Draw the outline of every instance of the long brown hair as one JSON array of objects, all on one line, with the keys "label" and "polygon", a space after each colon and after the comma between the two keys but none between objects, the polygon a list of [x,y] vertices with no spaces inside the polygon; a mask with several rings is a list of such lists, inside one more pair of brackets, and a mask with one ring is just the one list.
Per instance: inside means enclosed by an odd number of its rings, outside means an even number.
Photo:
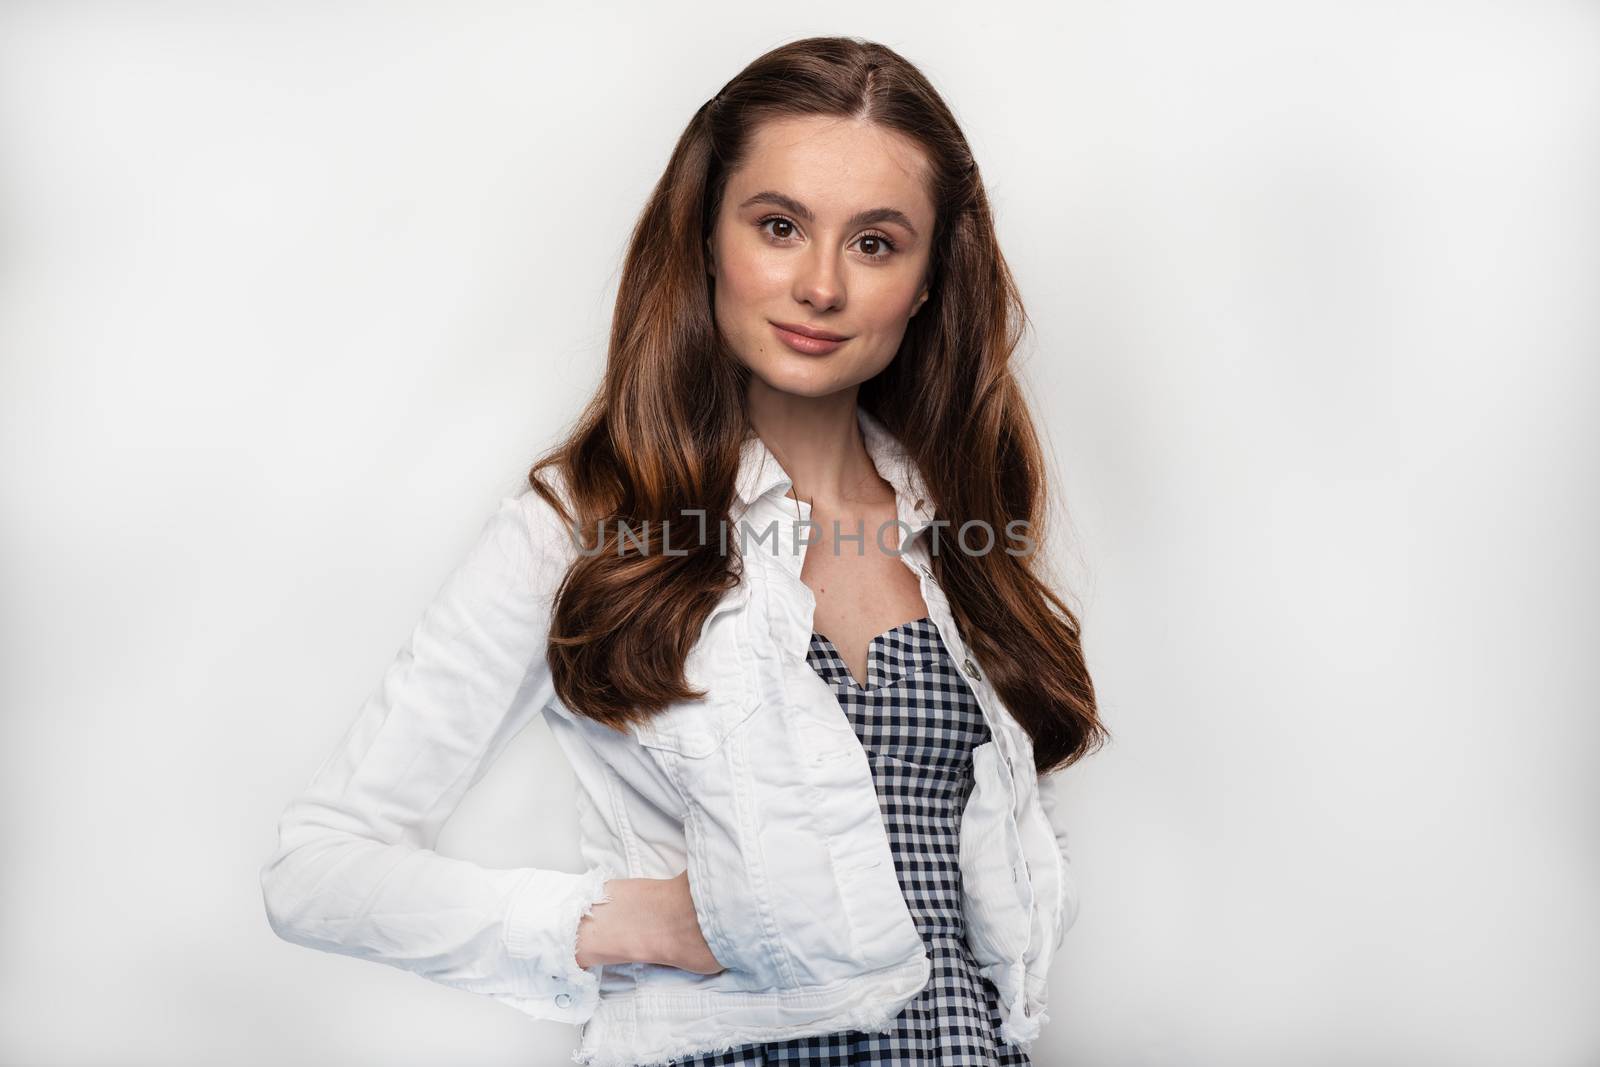
[{"label": "long brown hair", "polygon": [[[684,542],[685,513],[704,509],[708,531],[730,521],[742,443],[751,430],[743,403],[750,373],[715,329],[705,252],[729,173],[741,165],[758,123],[780,116],[853,117],[900,132],[926,152],[936,220],[930,263],[931,294],[887,368],[859,387],[858,401],[909,449],[950,531],[977,519],[996,532],[1021,519],[1037,545],[1045,530],[1045,467],[1033,424],[1010,362],[1027,320],[1016,286],[999,247],[978,166],[951,112],[921,72],[890,48],[845,36],[792,41],[757,58],[700,108],[684,130],[632,233],[615,306],[603,383],[567,437],[532,466],[528,482],[586,538],[596,531],[567,572],[554,604],[548,651],[556,694],[575,713],[620,728],[678,702],[703,696],[688,687],[683,665],[711,611],[737,579],[742,562],[712,536],[699,546]],[[1075,761],[1105,741],[1075,615],[1038,574],[1034,555],[935,552],[937,575],[964,639],[1032,740],[1041,773]],[[639,533],[644,551],[615,544],[619,523]],[[540,471],[554,466],[564,491],[542,484]],[[662,523],[672,524],[672,553],[661,551]]]}]

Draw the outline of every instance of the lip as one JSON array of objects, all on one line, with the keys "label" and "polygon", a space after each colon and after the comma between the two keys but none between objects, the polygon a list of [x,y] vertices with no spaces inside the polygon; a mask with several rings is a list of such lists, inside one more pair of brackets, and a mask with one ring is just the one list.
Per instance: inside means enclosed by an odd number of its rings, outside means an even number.
[{"label": "lip", "polygon": [[805,354],[819,355],[833,351],[850,338],[833,332],[805,326],[801,324],[772,322],[778,338],[791,348]]},{"label": "lip", "polygon": [[848,339],[846,336],[820,329],[806,326],[802,324],[785,322],[772,322],[775,326],[786,331],[821,340],[836,341],[842,341]]}]

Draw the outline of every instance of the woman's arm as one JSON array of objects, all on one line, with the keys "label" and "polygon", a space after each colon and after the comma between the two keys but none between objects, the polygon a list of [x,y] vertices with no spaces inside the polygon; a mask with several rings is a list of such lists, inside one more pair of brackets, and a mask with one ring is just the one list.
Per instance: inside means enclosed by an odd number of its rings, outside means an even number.
[{"label": "woman's arm", "polygon": [[670,879],[614,879],[608,883],[613,901],[599,905],[581,922],[578,936],[577,959],[581,967],[634,961],[658,963],[704,974],[714,974],[724,969],[711,952],[700,930],[686,871]]},{"label": "woman's arm", "polygon": [[340,743],[280,817],[278,847],[260,872],[270,927],[286,941],[403,968],[432,981],[496,998],[535,1017],[582,1023],[597,1006],[600,964],[629,956],[640,928],[639,902],[654,899],[645,886],[628,885],[604,927],[607,958],[580,967],[576,952],[579,926],[595,905],[608,900],[613,872],[599,865],[578,874],[538,868],[492,869],[432,851],[440,830],[464,794],[554,694],[544,650],[553,594],[575,550],[560,516],[532,489],[502,500],[461,564],[448,576]]}]

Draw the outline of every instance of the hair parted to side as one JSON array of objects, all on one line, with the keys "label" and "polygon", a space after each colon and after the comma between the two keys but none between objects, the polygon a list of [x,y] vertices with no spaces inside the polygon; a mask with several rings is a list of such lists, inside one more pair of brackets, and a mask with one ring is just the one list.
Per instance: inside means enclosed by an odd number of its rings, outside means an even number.
[{"label": "hair parted to side", "polygon": [[[713,532],[698,546],[683,532],[700,527],[694,511],[703,508],[708,532],[730,522],[742,445],[751,430],[743,404],[750,371],[727,348],[714,323],[706,247],[730,171],[738,169],[761,122],[787,116],[853,117],[898,131],[926,152],[936,221],[929,270],[931,296],[909,325],[893,362],[860,387],[858,399],[914,457],[949,531],[976,519],[998,532],[1019,519],[1040,539],[1045,515],[1045,467],[1035,428],[1010,364],[1027,317],[999,246],[978,167],[953,115],[920,70],[890,48],[848,37],[816,37],[785,44],[755,59],[700,108],[681,135],[632,232],[615,305],[603,382],[568,437],[534,463],[527,480],[587,540],[556,593],[548,650],[556,693],[573,712],[621,729],[675,703],[704,696],[688,687],[683,665],[706,620],[744,565],[731,538],[726,553]],[[1035,557],[997,550],[982,554],[935,552],[934,565],[964,639],[1032,740],[1041,773],[1074,762],[1105,741],[1075,615],[1039,576]],[[647,535],[643,552],[616,542],[619,523]],[[554,467],[563,492],[541,482],[544,469]],[[662,550],[662,522],[671,524],[671,553]]]}]

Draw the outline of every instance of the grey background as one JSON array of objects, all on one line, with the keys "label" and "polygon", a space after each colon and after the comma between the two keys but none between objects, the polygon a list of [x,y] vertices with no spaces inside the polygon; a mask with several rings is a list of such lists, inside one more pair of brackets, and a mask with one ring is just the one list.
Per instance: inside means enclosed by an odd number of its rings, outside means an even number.
[{"label": "grey background", "polygon": [[[0,694],[0,1060],[8,1064],[541,1064],[565,1062],[577,1032],[387,968],[291,947],[270,935],[255,883],[282,807],[339,738],[451,565],[596,383],[624,240],[678,133],[700,103],[761,50],[812,33],[852,33],[899,47],[944,90],[975,145],[1034,325],[1021,363],[1057,469],[1058,561],[1077,596],[1112,748],[1072,770],[1067,794],[1084,910],[1054,971],[1040,1066],[1571,1065],[1600,1063],[1596,673],[1597,343],[1600,339],[1600,10],[1582,3],[811,4],[802,18],[768,5],[9,4],[0,8],[0,440],[4,440]],[[440,848],[485,863],[577,868],[568,771],[537,722],[468,799]]]}]

